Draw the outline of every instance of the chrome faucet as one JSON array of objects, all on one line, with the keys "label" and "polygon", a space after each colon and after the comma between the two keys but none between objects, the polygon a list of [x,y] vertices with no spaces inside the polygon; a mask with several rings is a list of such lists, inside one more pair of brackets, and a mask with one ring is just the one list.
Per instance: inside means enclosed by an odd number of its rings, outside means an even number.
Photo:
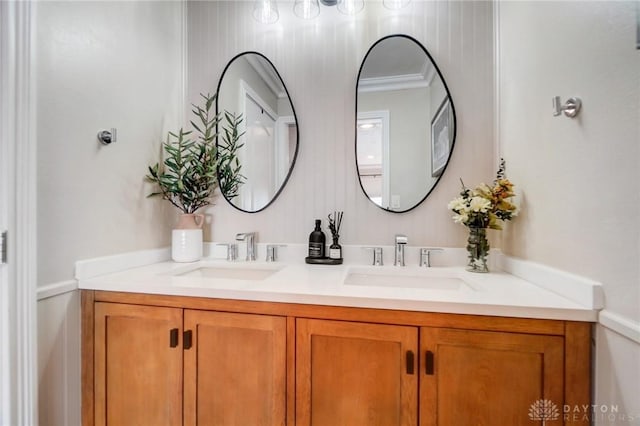
[{"label": "chrome faucet", "polygon": [[404,235],[399,234],[395,236],[395,252],[394,265],[399,266],[405,266],[405,247],[408,242],[408,238]]},{"label": "chrome faucet", "polygon": [[246,242],[246,261],[256,261],[256,242],[257,232],[248,232],[246,233],[240,233],[236,234],[236,241]]}]

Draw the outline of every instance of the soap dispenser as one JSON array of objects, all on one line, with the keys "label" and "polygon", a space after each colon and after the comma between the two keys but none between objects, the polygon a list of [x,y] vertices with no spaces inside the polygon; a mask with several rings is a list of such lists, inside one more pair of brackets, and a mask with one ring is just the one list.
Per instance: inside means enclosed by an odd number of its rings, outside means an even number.
[{"label": "soap dispenser", "polygon": [[324,233],[321,229],[321,220],[316,218],[315,223],[315,228],[309,237],[308,256],[311,259],[321,259],[325,258],[325,250],[326,238]]}]

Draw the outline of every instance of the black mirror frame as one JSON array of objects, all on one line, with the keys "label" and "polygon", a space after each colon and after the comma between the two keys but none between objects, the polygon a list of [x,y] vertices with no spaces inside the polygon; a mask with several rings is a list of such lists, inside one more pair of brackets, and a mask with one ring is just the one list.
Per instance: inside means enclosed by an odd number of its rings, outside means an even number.
[{"label": "black mirror frame", "polygon": [[[421,205],[436,187],[440,181],[446,170],[452,155],[457,135],[457,118],[454,103],[448,86],[439,68],[431,55],[423,45],[417,39],[405,34],[393,34],[384,37],[376,41],[368,50],[361,63],[356,82],[355,117],[356,121],[355,130],[355,141],[354,146],[355,150],[356,172],[358,175],[358,179],[362,192],[373,205],[387,212],[394,213],[406,213]],[[377,45],[387,39],[395,37],[401,37],[409,40],[415,43],[427,56],[433,65],[444,86],[449,98],[453,118],[454,128],[449,157],[436,181],[423,198],[410,208],[403,210],[391,210],[383,207],[373,202],[365,190],[359,172],[359,167],[357,155],[357,145],[358,139],[357,135],[358,131],[357,126],[358,102],[358,91],[360,83],[360,77],[362,73],[364,65],[369,55]]]},{"label": "black mirror frame", "polygon": [[[275,66],[266,56],[259,52],[253,51],[245,51],[234,56],[226,65],[219,79],[216,91],[216,114],[220,114],[219,95],[222,82],[225,75],[228,69],[236,59],[249,54],[254,54],[259,56],[269,63],[280,80],[291,106],[292,111],[296,125],[296,145],[294,154],[287,174],[280,187],[268,203],[263,207],[254,211],[245,210],[235,205],[225,194],[220,191],[227,202],[233,207],[240,211],[247,213],[257,213],[262,211],[269,207],[279,196],[288,182],[296,162],[300,144],[299,124],[298,119],[293,102],[283,79]],[[218,141],[221,136],[219,132],[219,124],[216,127],[216,146],[219,146]],[[218,179],[220,176],[219,171],[217,171]]]}]

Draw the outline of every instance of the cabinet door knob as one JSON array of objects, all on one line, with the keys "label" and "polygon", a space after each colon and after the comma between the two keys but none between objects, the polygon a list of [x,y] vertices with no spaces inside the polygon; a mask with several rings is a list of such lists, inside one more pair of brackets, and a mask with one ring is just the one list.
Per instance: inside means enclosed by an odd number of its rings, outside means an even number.
[{"label": "cabinet door knob", "polygon": [[414,355],[413,351],[407,351],[406,354],[406,373],[411,375],[414,374]]},{"label": "cabinet door knob", "polygon": [[430,351],[426,351],[425,356],[425,374],[428,375],[433,375],[434,373],[434,353]]},{"label": "cabinet door knob", "polygon": [[173,348],[178,347],[179,330],[178,328],[174,328],[170,330],[170,347]]}]

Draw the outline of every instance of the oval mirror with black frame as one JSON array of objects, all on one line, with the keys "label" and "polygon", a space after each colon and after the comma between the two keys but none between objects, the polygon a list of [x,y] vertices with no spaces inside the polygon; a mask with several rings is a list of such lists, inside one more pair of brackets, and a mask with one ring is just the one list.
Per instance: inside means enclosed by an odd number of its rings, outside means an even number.
[{"label": "oval mirror with black frame", "polygon": [[[216,112],[222,115],[218,127],[217,146],[221,161],[218,171],[221,193],[230,204],[241,211],[252,213],[262,211],[275,200],[284,187],[292,171],[298,151],[299,142],[296,114],[287,90],[274,65],[262,54],[255,52],[244,52],[234,57],[227,65],[223,72],[218,85],[216,100]],[[239,137],[234,137],[234,130]]]},{"label": "oval mirror with black frame", "polygon": [[368,199],[384,210],[397,213],[407,212],[424,201],[439,181],[447,165],[454,145],[456,133],[456,120],[454,107],[448,88],[440,71],[429,53],[416,39],[406,35],[391,35],[378,40],[367,53],[359,70],[356,93],[356,164],[361,186]]}]

